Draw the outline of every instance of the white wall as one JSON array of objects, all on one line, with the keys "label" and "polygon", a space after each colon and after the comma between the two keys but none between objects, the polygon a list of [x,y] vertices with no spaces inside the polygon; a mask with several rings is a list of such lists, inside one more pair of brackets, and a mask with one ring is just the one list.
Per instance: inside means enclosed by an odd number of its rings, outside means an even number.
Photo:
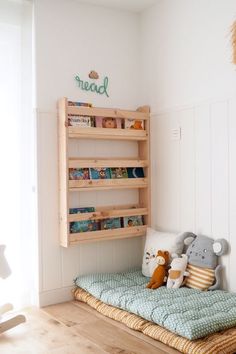
[{"label": "white wall", "polygon": [[[56,103],[59,98],[65,96],[73,100],[91,102],[95,105],[109,107],[121,107],[134,110],[140,104],[139,93],[140,54],[139,49],[139,16],[129,12],[115,11],[104,8],[82,5],[73,0],[35,0],[35,26],[37,97],[38,153],[39,236],[40,248],[40,304],[44,305],[69,299],[72,282],[76,275],[100,271],[118,271],[140,264],[142,250],[140,238],[87,244],[64,249],[59,246],[58,221],[58,172]],[[137,200],[137,195],[134,191],[124,192],[94,192],[71,196],[71,205],[112,205],[114,201],[118,204],[125,204],[124,200],[132,203]],[[137,149],[134,143],[114,143],[111,150],[109,143],[101,146],[101,142],[79,144],[79,154],[85,156],[125,156],[127,147],[134,157],[137,153]],[[82,91],[77,87],[74,77],[77,73],[85,78],[91,69],[96,70],[100,75],[109,77],[109,98]],[[75,151],[78,146],[74,145],[71,151]]]},{"label": "white wall", "polygon": [[[235,92],[236,82],[235,67],[231,64],[230,27],[236,15],[236,0],[209,0],[159,0],[156,6],[145,12],[142,17],[142,34],[143,62],[143,71],[144,90],[142,95],[144,102],[152,106],[152,147],[153,179],[153,224],[161,229],[180,231],[192,231],[217,238],[222,237],[227,239],[231,245],[231,254],[222,260],[225,266],[225,286],[236,292],[236,281],[234,276],[236,245],[236,201],[236,153]],[[172,128],[181,127],[181,140],[171,140]]]},{"label": "white wall", "polygon": [[228,98],[235,94],[235,85],[236,81],[235,70],[231,63],[230,28],[236,16],[236,0],[230,0],[157,0],[157,5],[146,11],[142,17],[142,46],[145,89],[142,96],[145,102],[148,100],[152,105],[152,110],[155,111],[194,103],[205,100]]}]

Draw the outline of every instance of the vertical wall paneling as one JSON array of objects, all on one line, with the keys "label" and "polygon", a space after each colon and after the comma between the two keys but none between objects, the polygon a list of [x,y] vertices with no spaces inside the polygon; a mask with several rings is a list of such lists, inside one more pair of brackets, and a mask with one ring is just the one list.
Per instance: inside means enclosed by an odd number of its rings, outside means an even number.
[{"label": "vertical wall paneling", "polygon": [[116,271],[116,264],[115,266],[114,261],[113,254],[114,246],[113,242],[108,241],[104,241],[102,242],[98,242],[97,244],[97,248],[98,256],[97,265],[99,272],[111,272]]},{"label": "vertical wall paneling", "polygon": [[87,244],[82,244],[74,247],[79,247],[79,269],[77,274],[75,275],[81,274],[85,274],[94,273],[98,272],[98,260],[97,243],[85,243]]},{"label": "vertical wall paneling", "polygon": [[75,247],[66,248],[62,248],[61,257],[62,257],[61,261],[62,277],[62,287],[72,286],[73,282],[73,278],[78,274],[79,268],[79,247],[73,246]]},{"label": "vertical wall paneling", "polygon": [[180,192],[181,190],[180,199],[180,227],[181,231],[191,230],[195,231],[195,167],[195,142],[194,119],[194,109],[189,109],[185,110],[182,110],[178,112],[180,122],[181,130],[180,159],[180,168],[181,172],[180,177]]},{"label": "vertical wall paneling", "polygon": [[157,162],[153,161],[152,180],[153,219],[153,225],[160,230],[166,230],[175,231],[180,229],[180,215],[179,213],[180,193],[179,187],[180,183],[180,167],[179,158],[180,140],[172,139],[172,130],[180,127],[179,117],[174,114],[160,114],[155,117],[157,120],[156,125],[156,129],[151,138],[152,142],[152,159],[156,159]]},{"label": "vertical wall paneling", "polygon": [[[229,121],[228,112],[228,101],[222,101],[222,102],[211,103],[211,118],[212,140],[212,213],[212,236],[215,238],[223,238],[229,239],[229,162],[229,134],[228,125]],[[229,272],[226,272],[226,268],[229,269],[229,257],[222,257],[222,262],[225,267],[223,274],[224,282],[224,287],[227,287],[228,283],[228,276]]]},{"label": "vertical wall paneling", "polygon": [[195,108],[195,130],[196,144],[195,142],[196,150],[196,165],[195,169],[196,177],[196,216],[195,214],[196,222],[196,227],[195,231],[200,234],[211,235],[212,232],[211,227],[211,207],[212,209],[211,200],[212,200],[211,195],[211,138],[210,115],[210,109],[209,104],[201,104]]},{"label": "vertical wall paneling", "polygon": [[[157,138],[158,126],[159,120],[157,116],[153,115],[151,118],[150,140],[150,145],[151,161],[150,159],[151,167],[151,190],[153,195],[156,196],[157,194],[157,178],[158,174],[157,170],[157,165],[159,160],[158,157],[159,146],[157,142]],[[151,217],[152,227],[156,227],[155,226],[157,222],[157,198],[151,198]],[[159,139],[159,135],[158,133],[158,137]]]},{"label": "vertical wall paneling", "polygon": [[[61,250],[58,246],[58,177],[57,144],[57,118],[56,113],[48,113],[38,112],[38,150],[39,170],[38,181],[40,193],[39,195],[40,215],[41,224],[40,227],[42,251],[42,287],[41,291],[50,289],[59,288],[62,280],[61,276]],[[48,147],[45,141],[50,141],[50,155],[48,152]],[[47,199],[47,203],[43,202]]]},{"label": "vertical wall paneling", "polygon": [[236,188],[236,101],[232,99],[229,102],[229,198],[230,196],[229,203],[229,240],[231,248],[231,251],[229,259],[229,273],[231,274],[230,279],[230,290],[236,291],[236,279],[235,275],[234,270],[236,266],[235,256],[236,244]]},{"label": "vertical wall paneling", "polygon": [[221,237],[228,234],[228,108],[227,101],[224,102],[212,103],[211,108],[211,118],[212,140],[212,179],[212,234],[216,237]]},{"label": "vertical wall paneling", "polygon": [[[114,240],[113,256],[113,260],[116,267],[117,271],[122,271],[141,265],[142,255],[141,257],[142,251],[142,237],[135,239],[128,239],[124,247],[124,245],[121,240]],[[122,261],[125,259],[125,262]]]},{"label": "vertical wall paneling", "polygon": [[[235,277],[231,275],[231,270],[235,268],[236,264],[232,250],[236,249],[236,165],[236,104],[233,99],[228,101],[203,102],[189,108],[180,108],[174,111],[168,111],[155,115],[155,129],[152,133],[152,175],[153,221],[153,226],[163,230],[184,231],[188,230],[215,238],[224,238],[228,240],[231,246],[231,253],[221,258],[221,263],[225,266],[222,275],[224,287],[236,291],[236,284]],[[170,136],[171,130],[177,126],[181,126],[181,140],[172,140]]]}]

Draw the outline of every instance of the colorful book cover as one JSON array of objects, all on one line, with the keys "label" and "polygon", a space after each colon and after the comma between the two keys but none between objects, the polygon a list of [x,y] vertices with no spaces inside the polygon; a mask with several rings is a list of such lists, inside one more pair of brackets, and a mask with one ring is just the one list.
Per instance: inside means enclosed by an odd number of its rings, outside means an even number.
[{"label": "colorful book cover", "polygon": [[136,167],[134,168],[127,168],[128,178],[143,178],[144,176],[144,171],[142,167]]},{"label": "colorful book cover", "polygon": [[124,128],[127,129],[132,129],[143,130],[144,128],[144,121],[142,120],[129,119],[125,119],[125,121]]},{"label": "colorful book cover", "polygon": [[121,129],[121,120],[120,118],[116,118],[102,117],[97,116],[95,119],[96,125],[96,127],[103,128],[116,128]]},{"label": "colorful book cover", "polygon": [[118,168],[113,168],[109,169],[111,170],[111,177],[112,179],[123,178],[128,178],[127,168],[126,168],[116,167]]},{"label": "colorful book cover", "polygon": [[111,177],[111,173],[110,168],[90,168],[90,178],[93,179],[110,179]]},{"label": "colorful book cover", "polygon": [[92,107],[92,104],[90,103],[82,102],[68,101],[68,106],[79,106]]},{"label": "colorful book cover", "polygon": [[121,218],[109,218],[107,219],[101,220],[101,229],[105,229],[104,230],[108,229],[112,229],[121,228]]},{"label": "colorful book cover", "polygon": [[77,214],[84,213],[95,212],[95,208],[93,207],[83,207],[78,208],[69,208],[69,214]]},{"label": "colorful book cover", "polygon": [[94,121],[92,117],[88,116],[70,115],[68,115],[68,125],[71,126],[75,126],[83,128],[87,128],[95,126],[94,125]]},{"label": "colorful book cover", "polygon": [[90,179],[89,170],[89,168],[69,168],[69,179],[72,180],[86,180]]},{"label": "colorful book cover", "polygon": [[139,226],[143,225],[143,220],[142,216],[130,216],[126,217],[123,217],[124,228],[125,227]]},{"label": "colorful book cover", "polygon": [[86,220],[82,221],[70,222],[70,233],[81,233],[86,232],[95,231],[99,230],[99,222],[98,222],[94,220]]}]

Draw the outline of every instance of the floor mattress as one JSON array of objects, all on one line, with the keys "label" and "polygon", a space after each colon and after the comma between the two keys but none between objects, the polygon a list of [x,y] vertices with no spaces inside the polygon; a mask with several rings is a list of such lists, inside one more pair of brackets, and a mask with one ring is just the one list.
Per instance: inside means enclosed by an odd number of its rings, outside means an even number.
[{"label": "floor mattress", "polygon": [[122,323],[132,329],[138,331],[175,349],[184,354],[232,354],[236,353],[236,327],[216,333],[197,340],[190,340],[173,333],[166,329],[152,322],[146,320],[138,316],[118,308],[104,303],[96,298],[88,292],[81,288],[77,287],[73,290],[74,298],[87,304],[105,316]]}]

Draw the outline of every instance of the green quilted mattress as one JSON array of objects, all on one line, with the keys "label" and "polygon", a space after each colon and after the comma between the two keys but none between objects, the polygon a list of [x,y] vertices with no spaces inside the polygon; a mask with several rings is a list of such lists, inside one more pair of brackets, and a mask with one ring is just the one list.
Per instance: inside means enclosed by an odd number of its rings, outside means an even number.
[{"label": "green quilted mattress", "polygon": [[236,326],[236,294],[220,290],[204,292],[197,290],[183,287],[178,289],[168,289],[164,286],[155,290],[145,288],[150,278],[144,277],[140,270],[133,270],[128,272],[118,273],[95,274],[82,276],[78,276],[74,281],[75,285],[85,290],[98,299],[105,303],[125,310],[140,316],[149,321],[151,321],[175,333],[191,340],[203,337],[209,334],[225,329]]}]

